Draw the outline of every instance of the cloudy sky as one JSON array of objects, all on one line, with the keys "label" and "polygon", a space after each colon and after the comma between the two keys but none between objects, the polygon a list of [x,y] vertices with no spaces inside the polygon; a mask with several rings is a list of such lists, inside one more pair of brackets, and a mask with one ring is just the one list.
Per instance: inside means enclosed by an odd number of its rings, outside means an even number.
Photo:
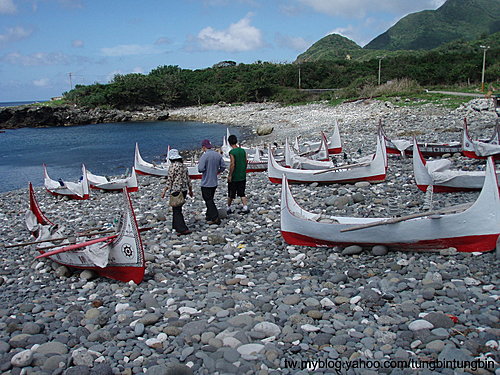
[{"label": "cloudy sky", "polygon": [[437,9],[446,0],[187,0],[0,0],[0,102],[12,101],[44,100],[61,94],[77,84],[107,83],[115,74],[146,73],[160,65],[175,65],[189,69],[207,68],[222,60],[232,60],[241,63],[251,63],[259,60],[280,63],[292,62],[313,43],[331,33],[341,34],[363,46],[407,14],[427,9]]}]

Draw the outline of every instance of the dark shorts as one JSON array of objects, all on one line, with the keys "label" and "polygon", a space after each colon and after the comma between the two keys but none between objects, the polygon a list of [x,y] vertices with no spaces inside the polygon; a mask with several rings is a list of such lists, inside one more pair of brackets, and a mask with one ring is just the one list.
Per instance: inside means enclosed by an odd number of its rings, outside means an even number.
[{"label": "dark shorts", "polygon": [[245,194],[246,180],[241,180],[243,181],[232,181],[228,183],[228,197],[234,199],[237,195],[240,197],[245,197]]}]

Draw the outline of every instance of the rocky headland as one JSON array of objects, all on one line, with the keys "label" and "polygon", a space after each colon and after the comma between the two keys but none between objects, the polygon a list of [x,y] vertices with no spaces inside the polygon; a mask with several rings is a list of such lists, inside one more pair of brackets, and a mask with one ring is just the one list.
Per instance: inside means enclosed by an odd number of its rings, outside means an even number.
[{"label": "rocky headland", "polygon": [[[194,182],[195,197],[184,205],[185,218],[193,234],[177,237],[171,228],[171,216],[166,201],[159,198],[165,180],[140,176],[140,190],[131,196],[139,224],[155,228],[141,234],[148,261],[145,280],[138,285],[97,278],[91,272],[68,269],[49,260],[35,260],[36,251],[29,247],[2,249],[0,276],[0,373],[5,374],[202,374],[206,375],[359,374],[490,374],[498,373],[500,334],[498,259],[495,252],[477,254],[457,253],[452,249],[422,253],[407,253],[384,247],[315,248],[286,245],[280,234],[280,186],[270,183],[265,173],[253,173],[246,178],[251,212],[225,215],[226,187],[225,173],[221,175],[215,199],[223,218],[220,226],[206,224],[198,180]],[[280,141],[296,135],[308,140],[318,140],[320,129],[329,134],[337,118],[347,158],[373,152],[377,125],[381,119],[390,137],[418,136],[423,141],[459,141],[464,116],[474,138],[491,136],[497,117],[488,100],[475,100],[455,110],[429,105],[418,107],[398,107],[378,101],[362,101],[334,107],[323,104],[289,107],[272,104],[186,108],[171,111],[171,117],[237,125],[254,130],[261,125],[274,128],[270,134],[245,140],[247,144]],[[382,216],[408,214],[421,211],[428,202],[413,181],[411,160],[393,156],[389,161],[387,180],[380,184],[360,183],[352,185],[292,185],[292,194],[303,208],[323,215]],[[93,192],[86,202],[54,198],[39,188],[35,189],[42,209],[49,218],[68,227],[68,232],[106,226],[118,216],[122,200],[120,194]],[[0,193],[0,239],[5,245],[29,240],[23,217],[29,202],[26,190]],[[437,207],[473,201],[478,193],[435,194],[433,205]],[[483,162],[447,154],[457,168],[481,169]]]},{"label": "rocky headland", "polygon": [[25,106],[7,107],[0,108],[0,128],[9,129],[25,127],[38,127],[61,126],[83,125],[101,123],[123,122],[132,121],[162,121],[167,120],[169,116],[169,111],[152,107],[145,107],[138,110],[128,110],[106,109],[99,108],[93,109],[81,108],[69,105],[50,106],[24,105]]}]

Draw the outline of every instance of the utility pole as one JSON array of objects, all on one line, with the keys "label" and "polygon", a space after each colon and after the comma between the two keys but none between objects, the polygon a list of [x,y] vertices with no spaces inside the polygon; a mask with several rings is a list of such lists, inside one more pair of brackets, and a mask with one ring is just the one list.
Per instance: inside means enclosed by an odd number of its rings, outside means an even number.
[{"label": "utility pole", "polygon": [[72,72],[68,73],[70,84],[70,90],[74,89],[73,88],[72,81],[72,73],[70,73]]},{"label": "utility pole", "polygon": [[485,78],[485,70],[486,52],[488,48],[489,50],[490,46],[486,46],[480,45],[480,49],[481,47],[483,50],[483,59],[482,72],[481,87],[481,91],[484,92],[485,90],[485,86],[484,82]]},{"label": "utility pole", "polygon": [[381,81],[381,62],[384,57],[383,56],[379,56],[377,57],[379,61],[378,68],[378,84],[380,87]]},{"label": "utility pole", "polygon": [[301,88],[301,68],[299,63],[298,76],[298,87],[300,91]]}]

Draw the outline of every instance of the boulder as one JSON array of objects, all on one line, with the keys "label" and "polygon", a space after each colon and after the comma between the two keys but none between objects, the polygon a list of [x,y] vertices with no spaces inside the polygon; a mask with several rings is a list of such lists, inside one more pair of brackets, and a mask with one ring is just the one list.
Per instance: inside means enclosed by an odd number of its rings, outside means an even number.
[{"label": "boulder", "polygon": [[256,129],[256,134],[260,136],[263,136],[268,135],[272,133],[274,129],[274,127],[270,125],[259,125]]}]

